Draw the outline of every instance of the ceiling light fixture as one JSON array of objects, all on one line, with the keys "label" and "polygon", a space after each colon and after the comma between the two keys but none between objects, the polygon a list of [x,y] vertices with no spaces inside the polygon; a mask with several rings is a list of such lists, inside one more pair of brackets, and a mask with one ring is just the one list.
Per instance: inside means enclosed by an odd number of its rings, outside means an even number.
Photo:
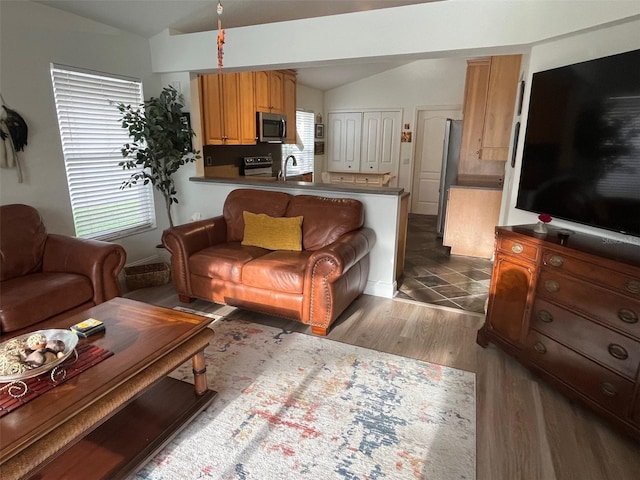
[{"label": "ceiling light fixture", "polygon": [[223,48],[225,37],[225,32],[222,28],[221,21],[221,16],[223,12],[223,6],[220,0],[217,5],[218,23],[217,21],[218,27],[217,47],[218,57],[218,67],[221,71],[223,67]]}]

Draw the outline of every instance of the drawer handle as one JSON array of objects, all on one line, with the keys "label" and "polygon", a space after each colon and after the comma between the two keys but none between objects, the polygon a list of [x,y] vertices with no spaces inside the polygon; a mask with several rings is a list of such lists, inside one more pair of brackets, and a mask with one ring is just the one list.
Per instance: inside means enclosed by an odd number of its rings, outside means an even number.
[{"label": "drawer handle", "polygon": [[549,280],[545,281],[544,286],[546,290],[552,293],[558,292],[560,288],[560,284],[557,281],[553,280]]},{"label": "drawer handle", "polygon": [[543,354],[547,352],[547,350],[545,346],[540,342],[536,342],[534,345],[534,350],[538,353]]},{"label": "drawer handle", "polygon": [[617,395],[617,390],[611,383],[607,382],[604,382],[600,384],[601,390],[604,394],[610,397],[613,397]]},{"label": "drawer handle", "polygon": [[521,244],[517,243],[514,243],[511,248],[512,252],[518,254],[522,253],[524,249],[524,248]]},{"label": "drawer handle", "polygon": [[553,315],[549,312],[545,310],[540,310],[538,313],[538,318],[543,322],[547,323],[551,323],[554,319],[553,320]]},{"label": "drawer handle", "polygon": [[640,293],[640,281],[635,280],[631,280],[627,282],[626,281],[625,287],[629,292],[634,293]]},{"label": "drawer handle", "polygon": [[619,310],[618,314],[618,318],[624,322],[626,323],[633,324],[638,322],[638,314],[633,311],[629,309],[624,308]]},{"label": "drawer handle", "polygon": [[615,358],[622,360],[624,360],[628,358],[628,353],[625,348],[620,345],[616,344],[610,344],[608,348],[609,353]]},{"label": "drawer handle", "polygon": [[562,266],[564,262],[563,258],[559,255],[552,255],[549,259],[549,263],[553,266],[557,267],[561,267]]}]

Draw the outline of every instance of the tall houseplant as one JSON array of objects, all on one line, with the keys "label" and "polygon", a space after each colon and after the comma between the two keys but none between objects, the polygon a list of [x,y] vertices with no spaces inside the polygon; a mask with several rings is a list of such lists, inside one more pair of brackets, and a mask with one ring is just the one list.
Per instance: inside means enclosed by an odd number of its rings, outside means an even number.
[{"label": "tall houseplant", "polygon": [[122,127],[128,130],[133,141],[124,145],[121,152],[125,160],[118,164],[124,169],[137,169],[122,185],[121,188],[131,187],[141,181],[145,184],[151,183],[163,195],[170,224],[173,228],[171,206],[178,201],[173,175],[183,165],[199,158],[199,151],[195,151],[192,146],[193,131],[184,120],[182,97],[173,86],[164,87],[159,97],[153,97],[138,106],[118,104],[118,108],[122,116]]}]

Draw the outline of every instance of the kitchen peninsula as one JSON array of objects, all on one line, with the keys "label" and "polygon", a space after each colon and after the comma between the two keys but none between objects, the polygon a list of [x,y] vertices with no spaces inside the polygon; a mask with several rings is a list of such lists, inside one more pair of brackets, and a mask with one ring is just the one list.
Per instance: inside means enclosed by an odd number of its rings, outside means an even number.
[{"label": "kitchen peninsula", "polygon": [[216,178],[197,176],[189,179],[192,183],[198,197],[206,200],[207,211],[202,215],[213,216],[222,214],[223,201],[231,191],[241,188],[247,188],[282,191],[292,194],[314,195],[335,198],[353,198],[363,202],[365,209],[365,218],[364,225],[374,230],[376,234],[376,242],[370,253],[370,268],[368,282],[363,293],[392,299],[397,290],[397,279],[403,273],[406,239],[409,193],[400,188],[331,184],[315,182],[259,180],[242,177],[230,178]]}]

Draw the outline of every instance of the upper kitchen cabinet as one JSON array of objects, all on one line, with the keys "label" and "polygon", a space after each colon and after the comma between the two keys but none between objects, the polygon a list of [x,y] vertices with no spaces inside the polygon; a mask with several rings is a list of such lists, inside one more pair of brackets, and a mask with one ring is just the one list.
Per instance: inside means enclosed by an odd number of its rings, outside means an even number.
[{"label": "upper kitchen cabinet", "polygon": [[486,98],[486,106],[480,154],[480,160],[491,160],[506,161],[508,157],[515,104],[520,71],[521,55],[512,55],[508,56],[496,56],[491,58],[488,88]]},{"label": "upper kitchen cabinet", "polygon": [[[508,55],[468,61],[463,110],[463,130],[460,154],[459,175],[503,175],[503,163],[508,157],[514,110],[520,73],[521,55]],[[484,160],[498,161],[493,164]]]},{"label": "upper kitchen cabinet", "polygon": [[284,143],[296,143],[296,74],[291,71],[259,71],[251,72],[200,75],[199,79],[201,111],[203,122],[203,133],[204,145],[256,145],[256,111],[287,114],[287,135]]},{"label": "upper kitchen cabinet", "polygon": [[256,136],[255,107],[253,92],[253,71],[240,73],[203,75],[199,77],[200,89],[201,112],[203,121],[203,134],[204,144],[211,145],[225,145],[256,144]]},{"label": "upper kitchen cabinet", "polygon": [[282,71],[257,71],[255,74],[255,94],[256,110],[262,112],[285,114],[284,99],[284,76]]},{"label": "upper kitchen cabinet", "polygon": [[296,144],[296,109],[297,103],[296,88],[297,82],[295,73],[287,71],[283,73],[283,100],[284,112],[287,118],[287,129],[285,143],[290,144]]}]

